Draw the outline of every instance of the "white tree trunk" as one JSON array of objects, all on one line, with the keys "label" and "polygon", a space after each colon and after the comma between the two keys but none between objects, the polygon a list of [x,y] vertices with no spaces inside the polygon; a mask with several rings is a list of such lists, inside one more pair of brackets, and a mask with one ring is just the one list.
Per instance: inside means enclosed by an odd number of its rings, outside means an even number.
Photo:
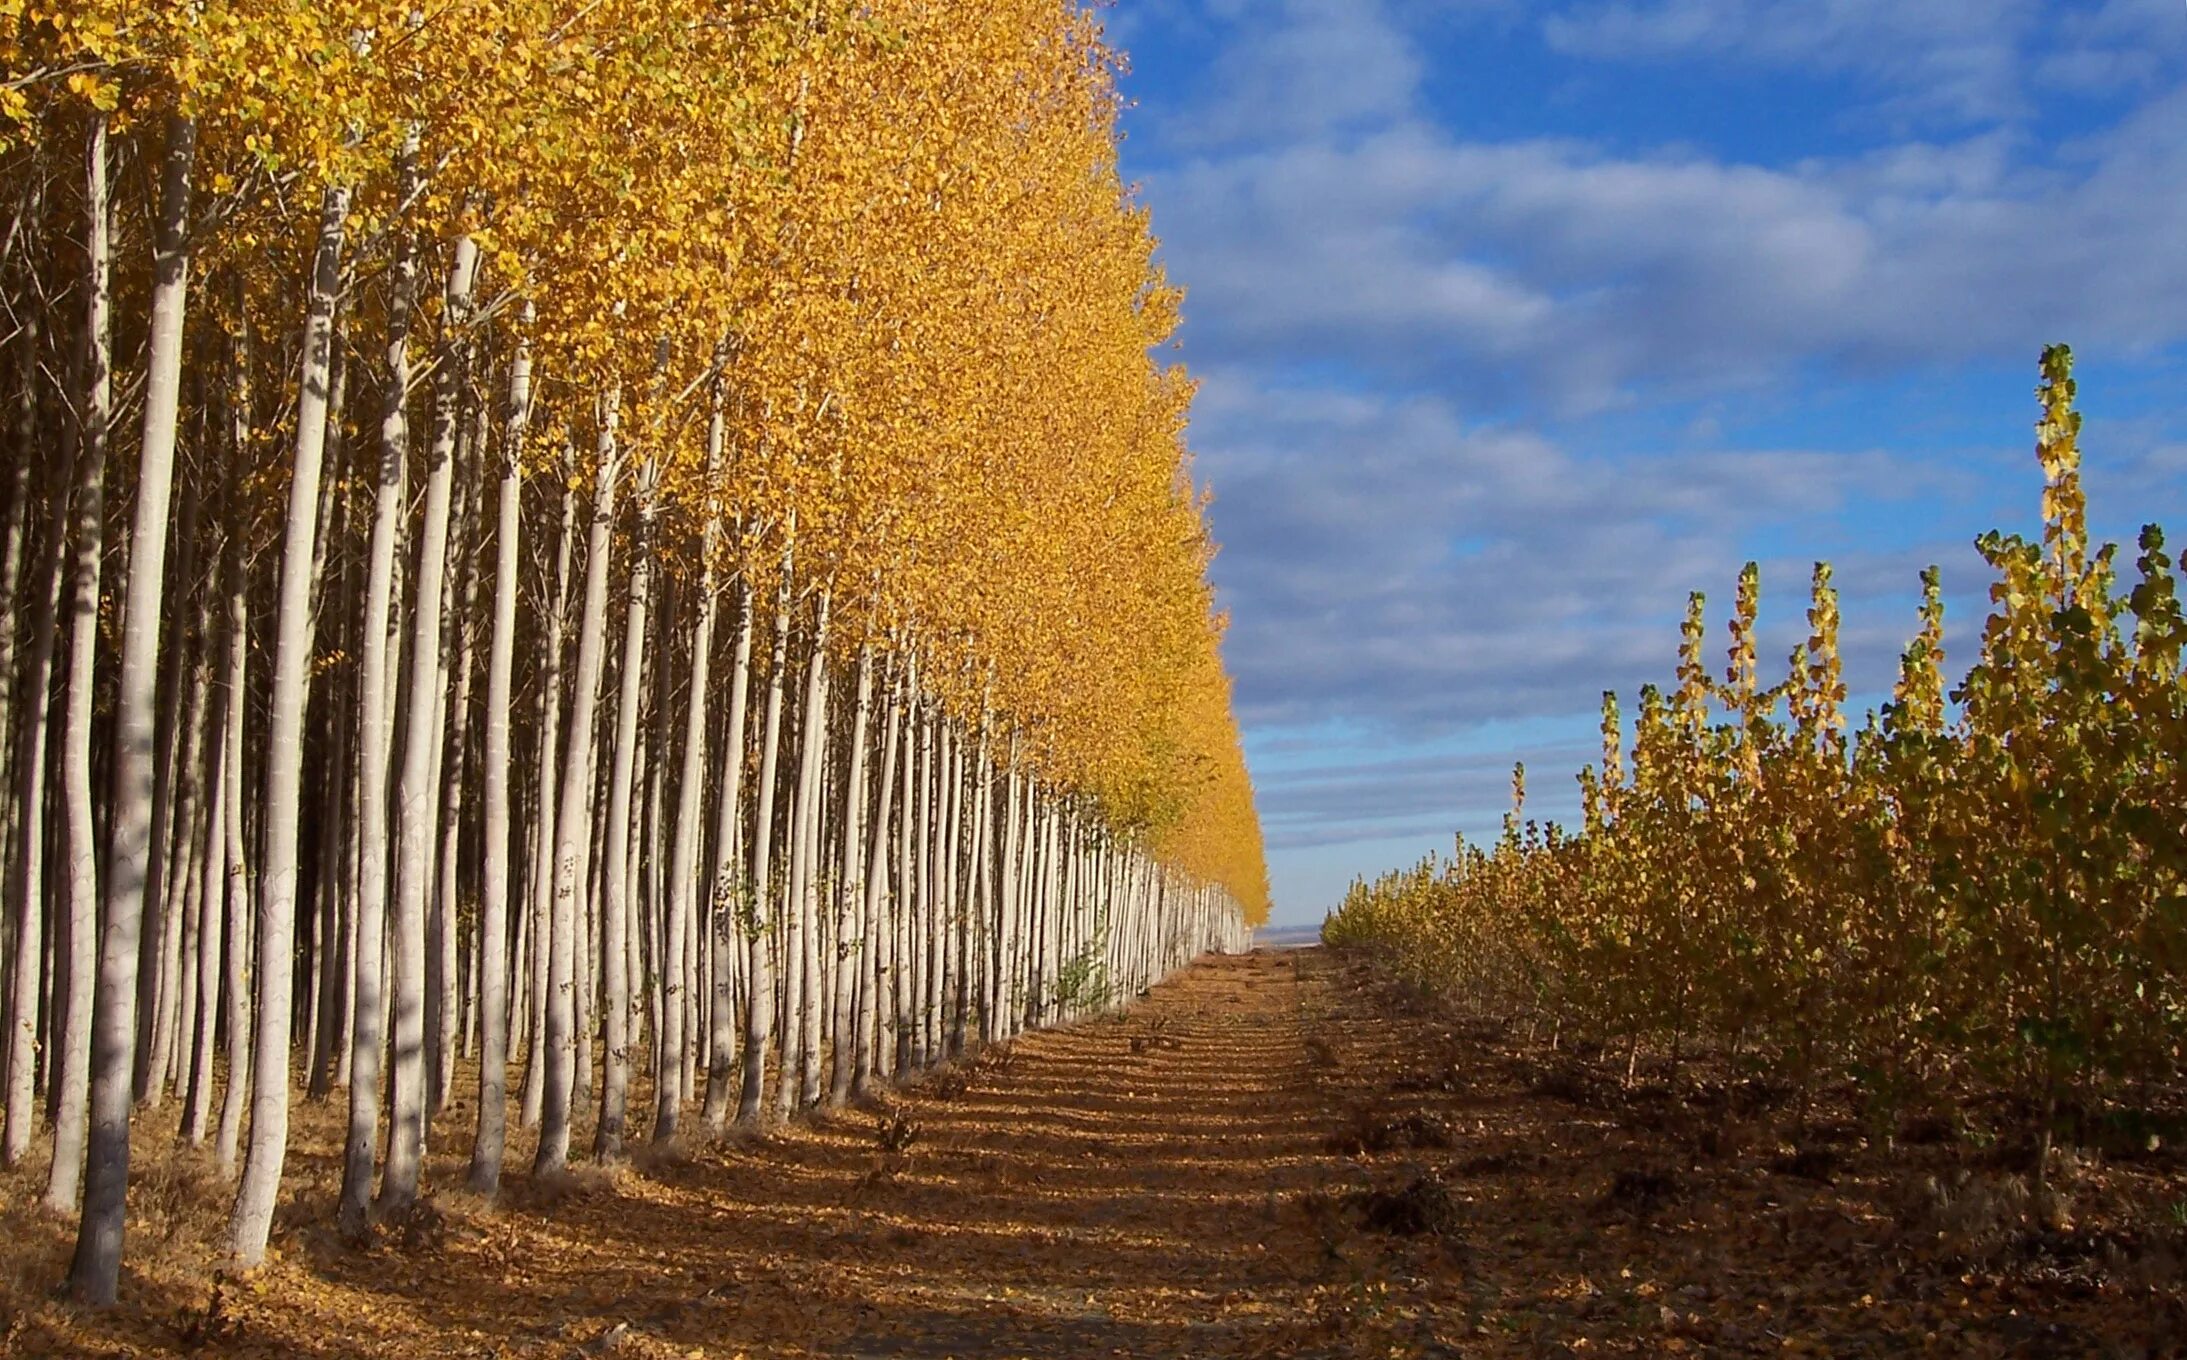
[{"label": "white tree trunk", "polygon": [[[47,825],[45,805],[49,759],[51,696],[61,594],[66,572],[67,526],[72,514],[73,454],[59,451],[54,457],[55,483],[63,489],[52,501],[50,527],[38,570],[39,586],[23,692],[25,705],[22,742],[16,754],[16,833],[13,912],[15,933],[10,997],[5,1139],[0,1145],[0,1159],[11,1167],[19,1164],[29,1148],[36,1121],[34,1103],[38,1074],[40,981],[49,939],[44,875]],[[24,457],[35,445],[25,441]],[[35,331],[25,341],[36,344]]]},{"label": "white tree trunk", "polygon": [[753,633],[753,594],[746,573],[738,571],[736,602],[738,625],[732,660],[730,706],[721,751],[716,833],[707,903],[711,965],[708,1035],[708,1083],[703,1115],[709,1127],[718,1130],[726,1126],[730,1103],[730,1073],[737,1058],[738,1036],[737,983],[744,954],[747,881],[743,872],[745,853],[742,794]]},{"label": "white tree trunk", "polygon": [[70,664],[61,756],[66,835],[68,926],[66,937],[65,1019],[59,1033],[59,1078],[53,1114],[54,1150],[45,1201],[56,1213],[77,1211],[86,1152],[92,1010],[96,966],[99,850],[95,823],[90,749],[103,544],[104,476],[111,414],[109,241],[107,191],[107,119],[103,113],[93,116],[87,147],[86,328],[77,481],[76,557],[70,597]]},{"label": "white tree trunk", "polygon": [[[407,391],[410,375],[409,336],[417,270],[414,244],[406,232],[397,248],[390,281],[385,392],[381,425],[382,460],[367,567],[358,704],[359,780],[358,793],[359,855],[347,1133],[338,1225],[345,1236],[360,1236],[368,1220],[376,1155],[384,1045],[383,994],[388,888],[388,776],[392,722],[390,633],[397,541],[403,510],[408,441]],[[413,133],[402,152],[397,179],[406,191],[414,183],[417,140]]]},{"label": "white tree trunk", "polygon": [[285,1161],[289,1104],[293,925],[296,916],[303,738],[313,647],[311,587],[317,553],[315,516],[327,421],[332,351],[332,315],[340,279],[339,261],[349,196],[346,189],[332,189],[325,194],[304,340],[298,414],[280,580],[266,765],[265,846],[259,909],[259,1009],[250,1148],[230,1231],[230,1251],[246,1266],[262,1260]]},{"label": "white tree trunk", "polygon": [[850,730],[847,735],[849,764],[842,791],[838,871],[833,888],[835,915],[835,959],[832,1026],[833,1047],[829,1105],[840,1106],[849,1099],[858,1065],[854,1007],[858,971],[870,951],[859,925],[864,873],[861,856],[867,795],[865,767],[868,722],[873,688],[873,658],[870,644],[859,649],[856,692]]},{"label": "white tree trunk", "polygon": [[790,553],[785,550],[779,577],[757,792],[756,820],[752,836],[752,867],[748,882],[746,933],[750,948],[747,976],[748,998],[741,1094],[737,1119],[740,1124],[756,1124],[761,1117],[766,1081],[766,1055],[775,1024],[775,984],[769,956],[773,909],[777,897],[772,880],[773,825],[792,590]]},{"label": "white tree trunk", "polygon": [[[697,617],[694,623],[674,836],[670,859],[664,940],[670,963],[660,977],[659,1070],[652,1141],[663,1144],[674,1138],[685,1093],[687,1014],[693,1003],[693,977],[685,952],[692,925],[703,804],[711,651],[718,592],[715,571],[721,528],[719,510],[709,503],[701,538]],[[725,387],[718,377],[713,385],[707,442],[706,493],[710,499],[719,477],[725,438]],[[716,354],[717,369],[725,356]]]},{"label": "white tree trunk", "polygon": [[478,1009],[480,1029],[479,1106],[468,1180],[471,1190],[489,1197],[497,1193],[506,1140],[506,1091],[509,1048],[508,972],[508,904],[512,882],[510,835],[511,696],[513,680],[521,516],[522,452],[531,414],[531,358],[528,340],[533,310],[526,305],[510,370],[507,423],[497,495],[494,615],[489,650],[483,779],[484,829],[478,934]]},{"label": "white tree trunk", "polygon": [[240,551],[233,556],[228,599],[231,688],[225,735],[228,745],[223,774],[228,784],[223,828],[227,869],[224,882],[223,1011],[228,1069],[216,1139],[215,1166],[224,1180],[236,1173],[249,1069],[249,863],[245,831],[244,782],[248,644],[248,570]]},{"label": "white tree trunk", "polygon": [[888,1015],[896,963],[894,945],[894,896],[890,890],[889,845],[892,809],[895,805],[902,720],[901,676],[889,688],[880,778],[873,797],[873,812],[863,885],[863,984],[855,1044],[854,1091],[862,1095],[875,1077],[884,1075],[884,1054],[889,1054],[883,1025]]},{"label": "white tree trunk", "polygon": [[555,862],[544,1039],[545,1073],[540,1137],[533,1174],[556,1174],[567,1166],[571,1114],[582,1047],[589,1047],[577,1024],[577,993],[583,982],[577,971],[581,908],[577,899],[588,881],[586,857],[593,828],[595,711],[603,664],[606,604],[616,488],[621,458],[617,443],[619,395],[611,390],[604,398],[600,422],[592,522],[588,535],[585,596],[579,631],[575,689],[560,782],[560,804],[555,822]]},{"label": "white tree trunk", "polygon": [[600,1110],[595,1132],[594,1155],[603,1163],[622,1159],[630,1075],[631,1017],[630,952],[630,849],[633,787],[641,701],[644,685],[657,469],[650,460],[639,468],[637,479],[637,533],[633,539],[608,803],[601,932],[605,979],[604,1016],[605,1053]]},{"label": "white tree trunk", "polygon": [[527,914],[530,1032],[519,1120],[527,1127],[537,1126],[541,1114],[547,1053],[544,1040],[548,995],[556,855],[555,819],[560,748],[562,676],[575,539],[574,453],[566,446],[560,498],[561,513],[553,582],[554,598],[548,619],[543,673],[540,686],[535,808],[533,881]]},{"label": "white tree trunk", "polygon": [[[443,733],[437,706],[447,693],[442,646],[447,552],[454,486],[456,429],[459,406],[457,342],[444,338],[437,375],[434,428],[428,454],[422,524],[411,591],[411,624],[403,758],[397,785],[397,852],[392,944],[393,1055],[387,1157],[377,1204],[384,1214],[404,1211],[417,1199],[424,1151],[426,1107],[426,919],[429,899],[436,885],[439,794],[436,766]],[[445,293],[444,336],[458,336],[467,323],[477,261],[476,244],[467,236],[456,240]]]}]

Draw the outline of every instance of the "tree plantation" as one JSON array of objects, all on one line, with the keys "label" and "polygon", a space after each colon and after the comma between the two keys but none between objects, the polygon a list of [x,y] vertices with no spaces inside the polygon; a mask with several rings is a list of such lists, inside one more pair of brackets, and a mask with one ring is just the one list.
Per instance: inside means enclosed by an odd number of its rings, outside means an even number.
[{"label": "tree plantation", "polygon": [[2064,1111],[2086,1143],[2125,1132],[2141,1156],[2164,1145],[2187,1032],[2181,963],[2187,956],[2187,832],[2180,795],[2187,766],[2187,684],[2179,664],[2187,629],[2161,531],[2145,527],[2124,589],[2114,546],[2089,542],[2071,354],[2061,345],[2043,354],[2037,451],[2044,479],[2041,541],[1990,533],[1977,544],[1995,576],[1974,662],[1947,694],[1942,594],[1935,567],[1922,574],[1925,602],[1889,703],[1848,736],[1830,567],[1815,567],[1806,637],[1777,685],[1762,686],[1756,644],[1759,574],[1750,564],[1740,578],[1722,679],[1706,665],[1702,596],[1692,596],[1673,690],[1643,689],[1628,769],[1615,697],[1604,696],[1602,766],[1580,775],[1586,822],[1576,834],[1524,820],[1524,767],[1500,841],[1356,885],[1329,921],[1327,939],[1370,949],[1428,987],[1612,1050],[1630,1074],[1645,1049],[1666,1060],[1676,1082],[1682,1059],[1710,1049],[1740,1072],[1785,1083],[1803,1105],[1824,1086],[1846,1084],[1871,1128],[1975,1092],[2004,1093],[2033,1144],[2032,1175],[2040,1188]]},{"label": "tree plantation", "polygon": [[[1973,31],[1950,7],[1382,3],[1381,0],[0,0],[0,1355],[234,1360],[2187,1355],[2187,603],[2155,525],[2123,550],[2102,510],[2170,519],[2187,430],[2170,396],[2187,369],[2163,252],[2137,250],[2177,165],[2187,88],[2161,55],[2187,44],[2187,15],[2034,0]],[[1587,768],[1564,826],[1526,800],[1544,749]],[[1678,627],[1675,671],[1640,689],[1651,631]],[[2015,419],[2042,347],[2028,468]],[[1789,547],[1804,597],[1763,594]]]},{"label": "tree plantation", "polygon": [[[513,1125],[537,1128],[536,1174],[701,1128],[770,1124],[1133,996],[1205,951],[1238,949],[1268,904],[1258,826],[1220,657],[1204,500],[1182,448],[1192,383],[1156,357],[1178,320],[1142,211],[1116,170],[1115,62],[1091,16],[1063,0],[428,0],[244,0],[191,4],[13,1],[0,31],[0,387],[8,404],[0,479],[0,1005],[5,1005],[5,1160],[51,1149],[45,1204],[81,1218],[69,1283],[80,1299],[111,1303],[128,1244],[131,1124],[165,1103],[235,1188],[226,1251],[247,1267],[266,1254],[297,1101],[347,1106],[337,1223],[350,1236],[428,1196],[427,1150],[467,1146],[470,1188],[494,1193]],[[2128,660],[2105,612],[2107,558],[2086,558],[2067,507],[2049,558],[2000,544],[2015,590],[1964,755],[1911,672],[1897,755],[1837,769],[1826,700],[1814,705],[1791,807],[1804,816],[1866,817],[1836,786],[1952,789],[1954,759],[2005,787],[2031,758],[2088,770],[2089,745],[2132,735],[2106,718],[2109,676],[2179,708],[2168,598],[2134,596],[2147,636]],[[2058,914],[2078,878],[2013,884],[2032,929],[1998,965],[2051,1001],[2051,1072],[2100,1007],[2103,1044],[2151,1061],[2176,1036],[2168,997],[2090,959],[2082,921]],[[2039,803],[1994,828],[1963,798],[1910,805],[2000,847],[2046,833]],[[2171,885],[2177,874],[2124,818],[2086,853]],[[2173,777],[2177,743],[2151,727],[2108,798]],[[2002,735],[2062,705],[2071,744],[2037,758]],[[1906,963],[1903,1001],[1959,981]],[[2069,650],[2045,642],[2054,606],[2083,621]],[[1901,876],[1907,913],[1957,900]],[[2156,886],[2108,899],[2124,932]],[[1881,865],[1896,844],[1882,815],[1862,822]],[[1835,891],[1784,859],[1803,904]]]}]

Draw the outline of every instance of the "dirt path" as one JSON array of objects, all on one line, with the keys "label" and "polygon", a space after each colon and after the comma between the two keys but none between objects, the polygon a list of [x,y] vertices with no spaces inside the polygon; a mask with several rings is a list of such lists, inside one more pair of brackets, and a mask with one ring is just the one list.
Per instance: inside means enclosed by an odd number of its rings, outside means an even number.
[{"label": "dirt path", "polygon": [[[1318,952],[1277,952],[1202,961],[1121,1015],[1037,1036],[870,1107],[755,1139],[715,1144],[545,1190],[514,1175],[497,1209],[443,1192],[433,1212],[360,1252],[326,1232],[336,1140],[332,1109],[307,1106],[291,1162],[303,1186],[277,1226],[274,1264],[252,1280],[227,1284],[215,1315],[205,1287],[220,1193],[178,1152],[144,1162],[139,1197],[174,1201],[133,1224],[136,1259],[120,1313],[87,1315],[42,1296],[65,1262],[67,1234],[17,1208],[35,1192],[31,1174],[10,1176],[10,1222],[44,1238],[15,1261],[16,1311],[5,1334],[15,1353],[534,1356],[1141,1356],[1297,1353],[1296,1325],[1335,1265],[1297,1201],[1332,1182],[1324,1142],[1344,1116],[1320,1077],[1337,989]],[[459,1147],[440,1147],[433,1183],[460,1184]]]},{"label": "dirt path", "polygon": [[[1795,1148],[1785,1125],[1702,1083],[1624,1089],[1603,1058],[1576,1059],[1501,1026],[1412,1011],[1359,964],[1312,950],[1204,960],[1121,1015],[1031,1037],[887,1100],[765,1137],[718,1143],[544,1188],[514,1174],[498,1207],[443,1191],[429,1211],[361,1250],[331,1235],[339,1107],[304,1104],[270,1267],[208,1300],[228,1191],[153,1126],[142,1131],[122,1308],[91,1315],[56,1301],[72,1228],[35,1210],[42,1167],[0,1176],[0,1354],[50,1356],[465,1357],[526,1360],[807,1357],[1001,1360],[1005,1357],[1527,1357],[1547,1355],[2156,1356],[2187,1354],[2187,1226],[2164,1227],[2167,1203],[2187,1203],[2187,1165],[2174,1150],[2073,1171],[2074,1225],[2026,1228],[2007,1174],[1967,1147],[1871,1145],[1853,1124],[1808,1121]],[[430,1184],[459,1185],[463,1142],[443,1132]],[[460,1104],[442,1128],[468,1128]]]}]

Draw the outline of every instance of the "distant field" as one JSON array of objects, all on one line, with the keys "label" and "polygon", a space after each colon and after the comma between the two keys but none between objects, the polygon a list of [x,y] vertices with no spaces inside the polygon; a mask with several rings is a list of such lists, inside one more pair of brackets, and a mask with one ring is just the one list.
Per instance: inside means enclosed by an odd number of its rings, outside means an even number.
[{"label": "distant field", "polygon": [[1298,948],[1318,945],[1321,941],[1321,927],[1316,925],[1303,927],[1261,928],[1254,932],[1253,943],[1256,948]]}]

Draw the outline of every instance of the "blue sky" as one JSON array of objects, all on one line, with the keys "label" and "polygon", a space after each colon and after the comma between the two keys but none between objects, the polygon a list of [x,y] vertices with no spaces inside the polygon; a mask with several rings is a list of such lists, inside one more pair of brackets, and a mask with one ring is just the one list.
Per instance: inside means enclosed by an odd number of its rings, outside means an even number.
[{"label": "blue sky", "polygon": [[2187,521],[2187,0],[1116,0],[1107,27],[1131,56],[1125,171],[1142,185],[1171,275],[1188,289],[1180,354],[1204,381],[1191,436],[1199,475],[1213,486],[1218,588],[1233,617],[1228,651],[1268,838],[1278,922],[1315,922],[1349,881],[1496,827],[1514,759],[1527,761],[1535,812],[1569,819],[1578,803],[1571,775],[1592,757],[1599,693],[1668,677],[1686,592],[1708,591],[1713,651],[1740,563],[1762,563],[1766,656],[1784,656],[1800,633],[1811,562],[1830,559],[1841,590],[1849,679],[1863,702],[1888,683],[1925,562],[1942,564],[1959,660],[1983,614],[1986,577],[1970,541],[1986,528],[2031,529],[2040,485],[2031,450],[2035,359],[2046,340],[2070,341],[2079,355],[2092,516],[2100,533],[2129,540],[2142,521]]}]

